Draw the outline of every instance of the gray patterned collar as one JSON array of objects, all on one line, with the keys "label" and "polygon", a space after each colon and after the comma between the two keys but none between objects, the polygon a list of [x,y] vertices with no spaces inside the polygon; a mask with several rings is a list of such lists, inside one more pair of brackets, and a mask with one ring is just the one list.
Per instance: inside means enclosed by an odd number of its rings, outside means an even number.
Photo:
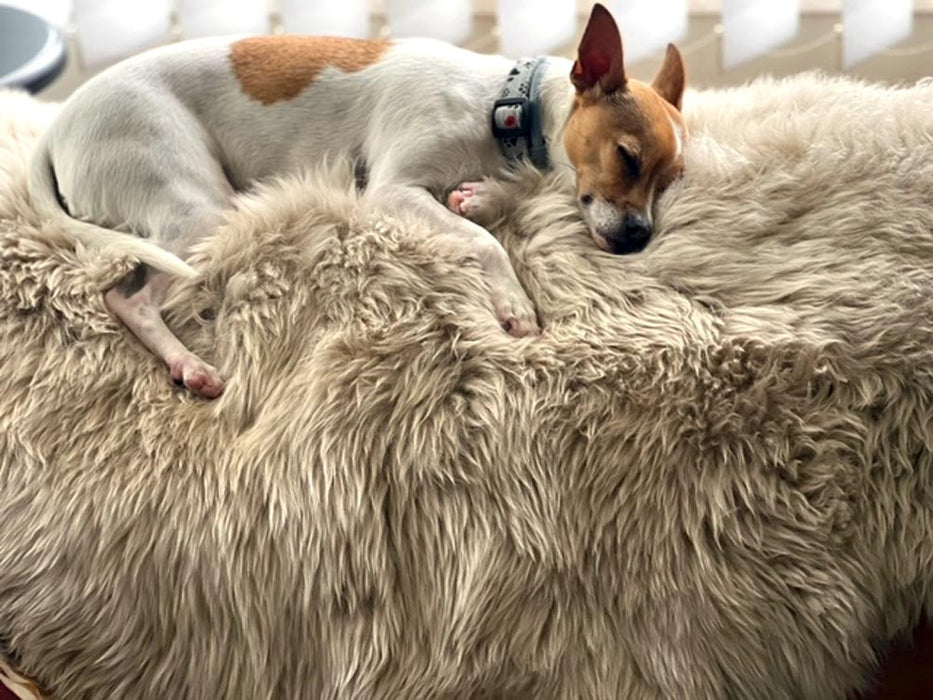
[{"label": "gray patterned collar", "polygon": [[543,57],[536,59],[522,59],[516,62],[505,81],[492,110],[492,129],[503,153],[511,163],[526,157],[539,170],[547,170],[550,166],[547,144],[543,132],[543,118],[541,102],[541,84],[547,59]]}]

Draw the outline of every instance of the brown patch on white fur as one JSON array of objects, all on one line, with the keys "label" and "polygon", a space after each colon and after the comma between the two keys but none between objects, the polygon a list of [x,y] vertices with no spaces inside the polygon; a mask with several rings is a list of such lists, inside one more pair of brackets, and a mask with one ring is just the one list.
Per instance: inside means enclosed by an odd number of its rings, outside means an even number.
[{"label": "brown patch on white fur", "polygon": [[245,94],[265,104],[292,99],[313,83],[324,68],[333,67],[349,73],[359,71],[379,61],[392,42],[381,40],[365,40],[329,37],[285,36],[265,36],[243,39],[232,44],[230,59],[236,76]]}]

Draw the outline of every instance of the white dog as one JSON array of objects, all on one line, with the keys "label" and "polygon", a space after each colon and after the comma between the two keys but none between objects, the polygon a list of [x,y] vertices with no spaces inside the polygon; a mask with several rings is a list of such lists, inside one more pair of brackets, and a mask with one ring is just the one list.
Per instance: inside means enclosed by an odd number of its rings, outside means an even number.
[{"label": "white dog", "polygon": [[[487,278],[496,315],[507,332],[519,336],[537,331],[535,310],[514,273],[505,250],[486,230],[470,220],[482,185],[466,181],[500,173],[512,158],[527,158],[542,168],[556,162],[575,169],[580,208],[598,246],[619,253],[640,251],[650,239],[652,198],[680,174],[685,130],[679,110],[685,81],[681,57],[673,45],[653,86],[625,79],[619,30],[605,7],[594,7],[575,62],[554,58],[515,62],[502,57],[477,54],[431,40],[371,41],[317,37],[279,36],[194,41],[152,51],[115,66],[87,83],[67,101],[37,152],[29,187],[38,210],[87,243],[118,245],[143,263],[105,295],[106,306],[169,368],[172,378],[204,397],[217,397],[224,387],[218,372],[187,349],[164,324],[158,309],[174,276],[194,273],[181,259],[194,243],[217,227],[236,190],[271,176],[299,171],[325,159],[355,158],[368,195],[387,205],[416,212],[480,261]],[[451,192],[445,207],[432,193]]]}]

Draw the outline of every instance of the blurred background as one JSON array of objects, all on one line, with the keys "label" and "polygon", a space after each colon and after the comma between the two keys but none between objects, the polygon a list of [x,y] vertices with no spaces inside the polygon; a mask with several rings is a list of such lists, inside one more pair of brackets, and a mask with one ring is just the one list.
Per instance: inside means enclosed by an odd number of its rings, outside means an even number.
[{"label": "blurred background", "polygon": [[[0,5],[14,6],[39,15],[59,30],[60,52],[67,58],[40,92],[43,99],[64,100],[79,84],[113,62],[153,46],[194,37],[240,33],[295,33],[369,37],[432,36],[482,52],[495,52],[517,57],[546,53],[571,56],[593,2],[589,0],[0,0]],[[883,82],[911,82],[933,74],[933,0],[604,0],[620,24],[625,41],[626,59],[630,75],[649,80],[658,68],[667,41],[678,43],[687,61],[692,87],[710,87],[744,83],[761,73],[784,75],[812,69],[844,73]],[[0,52],[22,33],[0,11]],[[45,46],[47,63],[54,64],[53,48]]]}]

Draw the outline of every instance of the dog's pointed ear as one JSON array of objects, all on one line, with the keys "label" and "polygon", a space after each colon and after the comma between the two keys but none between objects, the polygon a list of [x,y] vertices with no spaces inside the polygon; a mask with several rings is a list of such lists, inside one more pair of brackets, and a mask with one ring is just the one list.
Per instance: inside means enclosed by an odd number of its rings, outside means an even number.
[{"label": "dog's pointed ear", "polygon": [[664,62],[658,74],[651,85],[662,97],[679,111],[682,106],[682,100],[686,81],[684,64],[679,50],[672,44],[668,44]]},{"label": "dog's pointed ear", "polygon": [[602,5],[597,3],[593,9],[578,48],[578,56],[571,73],[571,80],[579,94],[599,84],[604,94],[609,94],[626,88],[626,77],[624,71],[622,45],[620,33],[615,21],[607,9]]}]

